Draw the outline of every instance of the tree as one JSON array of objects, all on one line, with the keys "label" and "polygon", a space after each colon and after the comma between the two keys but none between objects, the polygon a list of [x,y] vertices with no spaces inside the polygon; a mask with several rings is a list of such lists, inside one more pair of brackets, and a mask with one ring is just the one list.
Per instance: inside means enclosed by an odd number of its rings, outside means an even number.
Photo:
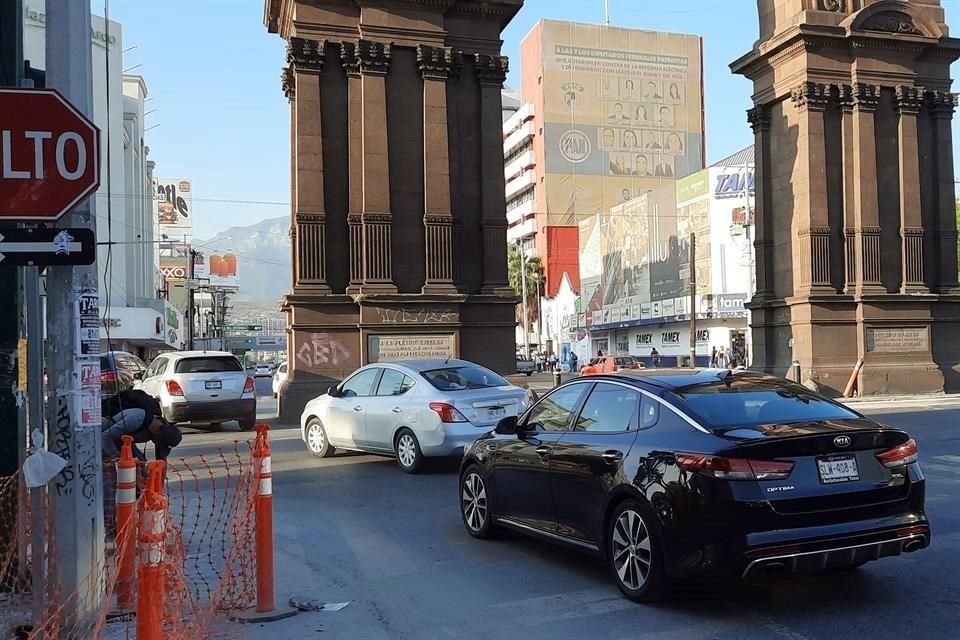
[{"label": "tree", "polygon": [[[526,259],[526,272],[527,308],[528,314],[527,323],[528,327],[532,326],[539,314],[539,286],[543,279],[543,269],[539,258]],[[508,273],[509,283],[518,296],[522,296],[523,283],[521,279],[522,263],[522,257],[520,251],[512,248],[508,256]],[[517,320],[521,322],[522,314],[522,305],[517,306]]]}]

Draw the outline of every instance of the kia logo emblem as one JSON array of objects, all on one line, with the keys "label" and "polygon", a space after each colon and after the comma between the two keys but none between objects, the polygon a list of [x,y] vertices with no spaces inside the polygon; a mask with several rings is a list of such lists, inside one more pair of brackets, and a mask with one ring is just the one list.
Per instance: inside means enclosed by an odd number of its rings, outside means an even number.
[{"label": "kia logo emblem", "polygon": [[852,441],[850,437],[845,435],[841,435],[834,438],[834,445],[840,448],[845,448],[851,445]]}]

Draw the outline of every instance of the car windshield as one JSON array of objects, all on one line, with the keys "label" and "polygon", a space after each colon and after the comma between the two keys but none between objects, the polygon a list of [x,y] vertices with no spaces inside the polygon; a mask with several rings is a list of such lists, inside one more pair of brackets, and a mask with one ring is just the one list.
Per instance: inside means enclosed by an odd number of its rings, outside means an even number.
[{"label": "car windshield", "polygon": [[729,377],[711,383],[691,385],[679,388],[674,392],[707,427],[723,430],[731,427],[835,419],[852,419],[860,417],[844,407],[814,393],[802,386],[784,381],[758,378],[750,379],[738,379]]},{"label": "car windshield", "polygon": [[232,356],[203,356],[205,357],[186,358],[178,361],[175,368],[175,373],[181,374],[202,373],[239,372],[244,371],[238,360]]},{"label": "car windshield", "polygon": [[438,390],[450,391],[488,388],[508,385],[509,384],[504,378],[485,368],[475,365],[465,365],[447,368],[424,371],[420,374]]},{"label": "car windshield", "polygon": [[588,366],[599,364],[601,360],[601,358],[593,358],[588,362]]}]

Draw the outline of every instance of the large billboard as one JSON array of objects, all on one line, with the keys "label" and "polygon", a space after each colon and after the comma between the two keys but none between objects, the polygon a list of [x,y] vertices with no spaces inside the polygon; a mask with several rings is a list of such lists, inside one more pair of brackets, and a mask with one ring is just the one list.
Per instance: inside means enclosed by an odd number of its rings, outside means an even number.
[{"label": "large billboard", "polygon": [[575,224],[584,216],[604,212],[666,182],[696,172],[704,167],[701,39],[696,36],[544,20],[541,25],[542,45],[546,191],[550,225]]},{"label": "large billboard", "polygon": [[228,288],[239,288],[238,259],[236,253],[216,251],[206,249],[199,249],[194,252],[194,273],[197,280],[204,280],[203,284],[213,287]]},{"label": "large billboard", "polygon": [[154,179],[154,200],[157,225],[160,234],[165,235],[172,240],[188,240],[192,233],[193,212],[192,205],[192,182],[188,179]]}]

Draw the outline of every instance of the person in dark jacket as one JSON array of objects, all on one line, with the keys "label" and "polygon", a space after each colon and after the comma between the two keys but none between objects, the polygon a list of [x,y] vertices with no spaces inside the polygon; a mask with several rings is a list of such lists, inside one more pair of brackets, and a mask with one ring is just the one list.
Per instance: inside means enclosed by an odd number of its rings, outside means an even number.
[{"label": "person in dark jacket", "polygon": [[156,459],[165,460],[182,439],[182,434],[177,426],[166,421],[162,416],[159,404],[156,399],[139,390],[122,391],[116,398],[104,401],[103,406],[105,416],[102,421],[101,438],[102,456],[105,461],[119,458],[123,435],[131,435],[134,440],[133,452],[135,457],[142,461],[146,461],[146,454],[135,445],[154,442]]}]

